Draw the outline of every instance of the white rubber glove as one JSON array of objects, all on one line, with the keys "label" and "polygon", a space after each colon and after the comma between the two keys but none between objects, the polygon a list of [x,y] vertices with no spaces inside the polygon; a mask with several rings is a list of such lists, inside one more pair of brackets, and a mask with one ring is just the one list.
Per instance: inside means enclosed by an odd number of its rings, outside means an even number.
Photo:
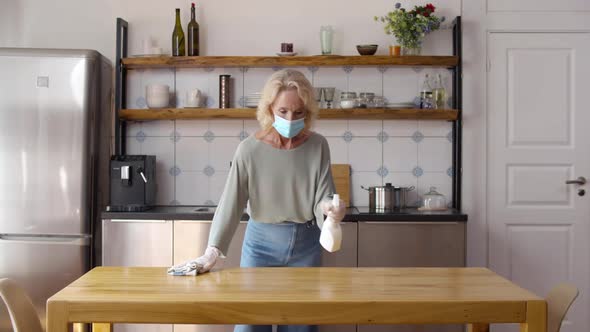
[{"label": "white rubber glove", "polygon": [[341,199],[338,201],[340,202],[338,207],[335,207],[332,202],[332,199],[327,198],[323,200],[322,200],[321,204],[322,210],[324,214],[330,217],[335,221],[333,222],[338,222],[342,221],[346,214],[346,207],[345,202]]},{"label": "white rubber glove", "polygon": [[214,266],[220,262],[222,262],[225,257],[218,248],[209,246],[203,255],[197,258],[174,266],[168,269],[167,273],[170,275],[179,276],[196,276],[194,275],[205,273],[211,270]]}]

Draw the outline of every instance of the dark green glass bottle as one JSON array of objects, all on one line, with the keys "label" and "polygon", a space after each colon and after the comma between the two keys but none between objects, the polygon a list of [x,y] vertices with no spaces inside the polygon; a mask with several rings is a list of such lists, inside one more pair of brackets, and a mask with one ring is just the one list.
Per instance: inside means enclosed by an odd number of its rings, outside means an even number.
[{"label": "dark green glass bottle", "polygon": [[180,18],[180,9],[176,7],[176,21],[173,32],[172,37],[172,56],[185,56],[185,44],[184,33],[182,29]]},{"label": "dark green glass bottle", "polygon": [[186,55],[193,56],[199,56],[199,25],[195,18],[195,5],[193,2],[191,5],[191,20],[188,25],[187,30],[187,34],[188,38],[187,40],[188,54]]}]

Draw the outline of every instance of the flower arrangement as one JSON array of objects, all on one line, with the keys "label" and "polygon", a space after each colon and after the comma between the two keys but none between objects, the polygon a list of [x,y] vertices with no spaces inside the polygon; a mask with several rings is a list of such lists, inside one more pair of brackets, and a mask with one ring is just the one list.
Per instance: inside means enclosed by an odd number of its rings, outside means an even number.
[{"label": "flower arrangement", "polygon": [[387,34],[394,35],[398,43],[402,48],[409,49],[420,49],[422,38],[427,34],[440,28],[441,23],[445,21],[445,17],[440,18],[434,15],[436,7],[429,3],[424,6],[415,6],[413,10],[408,11],[401,7],[401,3],[396,3],[394,11],[388,13],[384,16],[379,17],[375,16],[375,21],[379,21],[385,23],[384,29]]}]

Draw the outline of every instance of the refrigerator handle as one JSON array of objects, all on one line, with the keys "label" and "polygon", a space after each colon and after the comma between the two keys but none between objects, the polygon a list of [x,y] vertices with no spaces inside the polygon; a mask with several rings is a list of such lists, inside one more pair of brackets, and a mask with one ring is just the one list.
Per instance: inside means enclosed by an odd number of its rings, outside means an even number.
[{"label": "refrigerator handle", "polygon": [[48,244],[65,245],[86,246],[90,246],[91,238],[88,236],[66,236],[44,235],[8,234],[0,234],[0,242],[4,242],[39,243]]}]

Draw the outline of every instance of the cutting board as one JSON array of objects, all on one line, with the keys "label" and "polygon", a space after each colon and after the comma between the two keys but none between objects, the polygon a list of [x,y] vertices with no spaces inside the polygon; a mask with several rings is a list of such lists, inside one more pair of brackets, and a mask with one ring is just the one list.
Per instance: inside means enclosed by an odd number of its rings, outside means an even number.
[{"label": "cutting board", "polygon": [[336,190],[342,200],[346,203],[346,207],[350,207],[350,164],[331,164],[331,170]]}]

